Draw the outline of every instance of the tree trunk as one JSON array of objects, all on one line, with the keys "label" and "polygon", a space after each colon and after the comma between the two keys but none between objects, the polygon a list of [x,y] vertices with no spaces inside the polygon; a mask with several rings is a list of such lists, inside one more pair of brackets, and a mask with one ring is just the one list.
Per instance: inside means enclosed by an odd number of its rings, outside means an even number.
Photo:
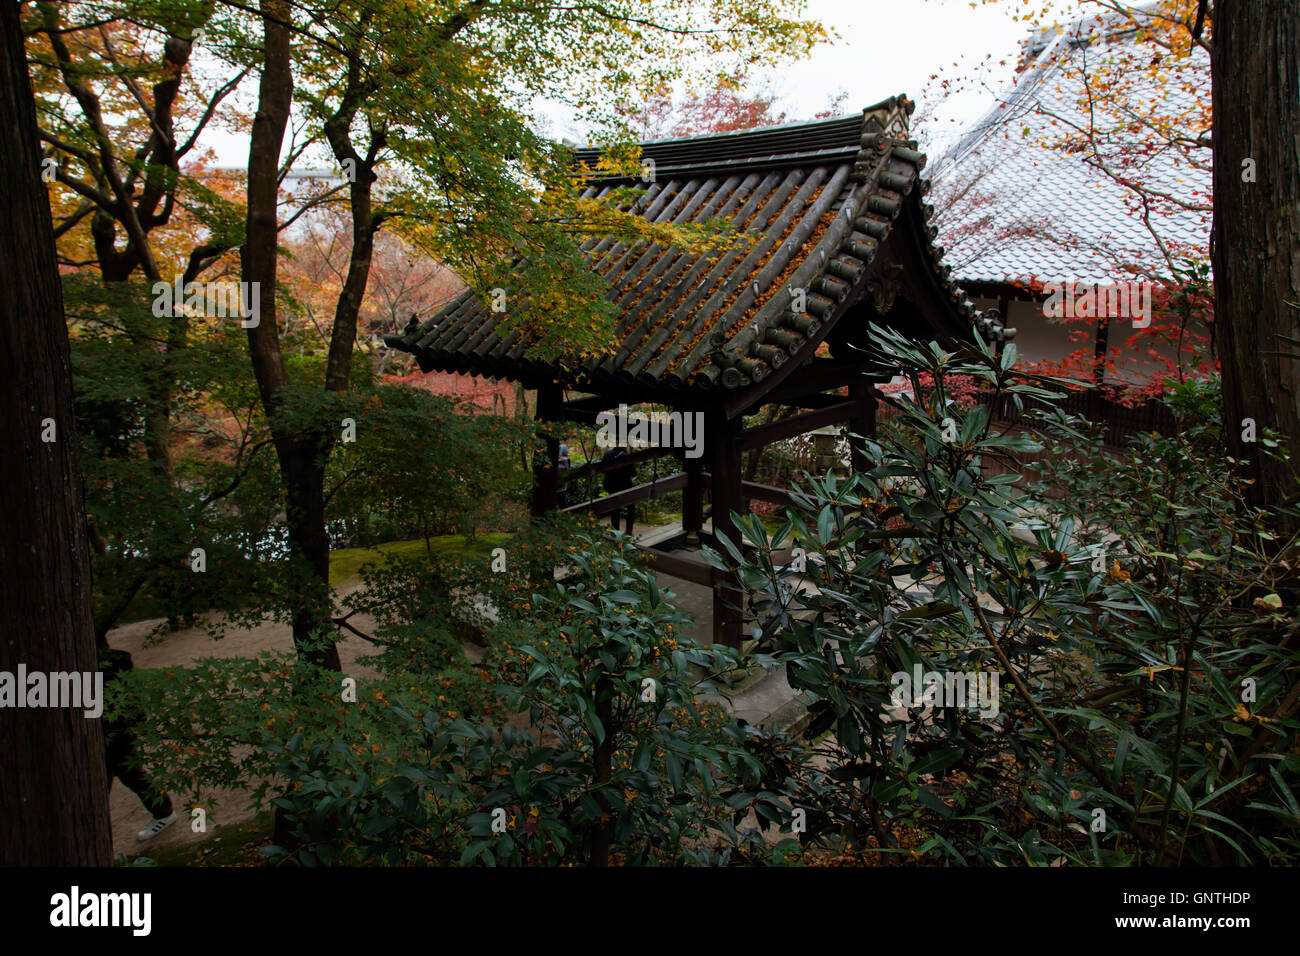
[{"label": "tree trunk", "polygon": [[325,526],[324,473],[324,450],[317,454],[297,442],[290,454],[281,458],[281,470],[287,493],[286,513],[291,553],[306,561],[311,573],[299,598],[299,607],[295,610],[292,623],[295,645],[306,660],[334,670],[342,670],[337,648],[333,642],[323,645],[317,635],[331,627],[331,610],[329,584],[329,541]]},{"label": "tree trunk", "polygon": [[[97,670],[92,623],[89,556],[78,445],[74,421],[69,351],[48,199],[42,180],[36,121],[16,3],[0,5],[0,132],[7,146],[0,154],[0,212],[6,227],[0,231],[0,265],[9,282],[0,302],[0,379],[3,383],[4,455],[0,455],[0,485],[12,499],[0,522],[0,670],[14,674],[20,662],[31,672],[89,672]],[[0,821],[0,865],[107,866],[112,858],[104,743],[99,720],[85,718],[83,706],[0,710]],[[52,423],[54,441],[43,441],[42,434]]]},{"label": "tree trunk", "polygon": [[[373,168],[375,159],[386,145],[386,134],[370,124],[370,143],[366,156],[358,153],[352,142],[351,130],[357,110],[365,96],[373,90],[360,50],[354,47],[348,51],[347,85],[338,110],[324,126],[324,132],[335,157],[345,169],[350,164],[352,171],[349,193],[349,206],[352,222],[352,246],[348,271],[337,301],[327,360],[325,388],[336,393],[345,392],[348,388],[360,312],[373,259],[375,237],[380,224],[372,209],[372,187],[377,178]],[[363,31],[371,21],[371,11],[365,11],[360,20]]]},{"label": "tree trunk", "polygon": [[282,418],[289,382],[280,347],[275,297],[278,231],[277,206],[279,159],[292,102],[293,84],[289,29],[290,11],[287,0],[261,0],[264,32],[264,61],[259,86],[258,107],[250,139],[246,236],[241,252],[242,279],[259,299],[258,324],[248,329],[250,356],[264,409],[267,414],[286,491],[286,518],[292,555],[309,566],[314,577],[293,613],[294,643],[302,659],[339,671],[340,665],[336,644],[315,644],[312,632],[329,624],[328,564],[329,548],[324,526],[323,470],[328,445],[319,434],[288,432]]},{"label": "tree trunk", "polygon": [[1263,455],[1260,441],[1243,441],[1244,420],[1253,419],[1257,433],[1267,426],[1287,438],[1292,455],[1300,454],[1300,360],[1286,356],[1300,352],[1300,174],[1300,16],[1294,0],[1221,0],[1214,8],[1212,65],[1214,189],[1213,263],[1215,298],[1215,333],[1222,369],[1224,417],[1230,455],[1247,462],[1255,481],[1248,494],[1253,505],[1274,506],[1298,490],[1294,468]]}]

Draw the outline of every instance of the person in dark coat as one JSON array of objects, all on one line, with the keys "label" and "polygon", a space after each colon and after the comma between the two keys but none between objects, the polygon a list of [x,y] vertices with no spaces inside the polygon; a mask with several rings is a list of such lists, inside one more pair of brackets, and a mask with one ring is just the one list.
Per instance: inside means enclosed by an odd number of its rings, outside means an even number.
[{"label": "person in dark coat", "polygon": [[[137,833],[138,840],[145,841],[154,838],[177,819],[170,799],[166,792],[153,785],[143,771],[137,747],[136,725],[140,715],[133,713],[120,713],[112,719],[104,717],[103,730],[105,739],[108,782],[110,790],[114,776],[125,786],[136,794],[151,816],[151,824]],[[124,651],[108,649],[101,651],[99,657],[100,669],[103,673],[105,690],[133,668],[132,656]]]},{"label": "person in dark coat", "polygon": [[568,489],[566,476],[571,467],[571,458],[567,444],[559,444],[557,466],[557,506],[562,509],[568,506]]},{"label": "person in dark coat", "polygon": [[[604,489],[609,495],[629,489],[634,485],[636,476],[636,465],[632,463],[605,472],[603,476]],[[625,531],[631,536],[635,515],[635,505],[630,503],[624,508],[614,510],[611,514],[611,528],[619,531],[619,521],[621,512],[625,518]],[[626,448],[620,446],[608,449],[602,457],[602,462],[608,462],[627,457],[628,453]]]}]

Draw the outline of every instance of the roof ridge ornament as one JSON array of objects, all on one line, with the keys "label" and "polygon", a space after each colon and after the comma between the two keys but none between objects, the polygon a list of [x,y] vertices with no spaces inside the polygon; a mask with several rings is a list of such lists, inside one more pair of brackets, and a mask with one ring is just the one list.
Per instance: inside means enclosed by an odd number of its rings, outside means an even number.
[{"label": "roof ridge ornament", "polygon": [[923,162],[922,154],[911,148],[916,145],[909,137],[909,116],[915,111],[915,103],[904,94],[900,94],[863,109],[863,123],[860,138],[861,149],[855,159],[852,178],[858,182],[866,182],[890,151],[905,150],[909,155],[902,157],[921,166]]}]

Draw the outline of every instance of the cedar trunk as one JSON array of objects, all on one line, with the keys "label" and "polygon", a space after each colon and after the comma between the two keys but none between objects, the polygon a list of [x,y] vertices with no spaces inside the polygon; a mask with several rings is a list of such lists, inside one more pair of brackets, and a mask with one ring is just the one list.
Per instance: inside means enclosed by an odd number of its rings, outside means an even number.
[{"label": "cedar trunk", "polygon": [[[1212,71],[1213,89],[1214,212],[1213,251],[1216,338],[1222,367],[1224,416],[1230,454],[1247,462],[1256,480],[1249,493],[1253,504],[1273,507],[1298,490],[1294,468],[1264,455],[1260,442],[1243,442],[1243,420],[1253,419],[1258,429],[1274,428],[1288,440],[1293,455],[1300,452],[1300,360],[1287,356],[1300,353],[1300,168],[1300,12],[1294,0],[1222,0],[1214,6]],[[1243,178],[1245,160],[1254,160],[1254,182]]]},{"label": "cedar trunk", "polygon": [[[30,670],[89,672],[97,669],[92,623],[89,558],[67,336],[48,200],[42,178],[36,123],[16,3],[0,4],[0,132],[7,146],[0,154],[0,218],[0,269],[9,281],[0,302],[0,379],[3,383],[4,454],[0,456],[0,485],[13,500],[0,521],[0,671],[15,672],[20,661]],[[0,865],[110,865],[112,856],[104,744],[99,720],[84,717],[82,708],[0,709]],[[55,441],[43,442],[44,420],[53,420]]]}]

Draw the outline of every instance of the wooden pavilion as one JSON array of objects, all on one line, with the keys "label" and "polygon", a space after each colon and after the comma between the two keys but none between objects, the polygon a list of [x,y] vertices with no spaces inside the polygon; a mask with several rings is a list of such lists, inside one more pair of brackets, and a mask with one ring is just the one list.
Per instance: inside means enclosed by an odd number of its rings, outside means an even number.
[{"label": "wooden pavilion", "polygon": [[[608,409],[650,403],[704,416],[703,455],[690,459],[680,448],[650,447],[619,463],[673,455],[679,468],[674,475],[566,508],[602,514],[677,490],[684,492],[681,532],[648,550],[660,572],[713,588],[714,638],[739,647],[744,612],[732,579],[680,549],[722,533],[737,540],[730,512],[742,512],[748,499],[785,502],[784,490],[742,480],[741,453],[839,422],[859,435],[875,435],[876,383],[853,348],[872,321],[916,338],[950,342],[982,334],[990,341],[1008,337],[995,312],[981,314],[952,280],[929,221],[928,182],[919,177],[927,159],[907,136],[912,101],[897,95],[847,118],[647,143],[642,151],[655,173],[639,202],[644,216],[655,222],[685,223],[723,216],[755,239],[708,258],[661,246],[596,237],[583,246],[586,259],[610,284],[609,295],[619,311],[617,350],[568,368],[531,359],[520,331],[497,331],[503,317],[471,290],[386,344],[411,353],[423,371],[450,371],[508,379],[538,391],[537,419],[592,424]],[[538,468],[534,513],[555,508],[557,471],[553,466]],[[802,412],[771,424],[743,428],[743,420],[770,403],[798,407]],[[627,178],[592,181],[588,196],[635,183]],[[610,466],[595,463],[566,474],[569,486]],[[557,461],[559,438],[546,436],[550,463]],[[581,149],[575,161],[593,163],[598,153]],[[866,465],[861,447],[853,448],[855,468]]]}]

